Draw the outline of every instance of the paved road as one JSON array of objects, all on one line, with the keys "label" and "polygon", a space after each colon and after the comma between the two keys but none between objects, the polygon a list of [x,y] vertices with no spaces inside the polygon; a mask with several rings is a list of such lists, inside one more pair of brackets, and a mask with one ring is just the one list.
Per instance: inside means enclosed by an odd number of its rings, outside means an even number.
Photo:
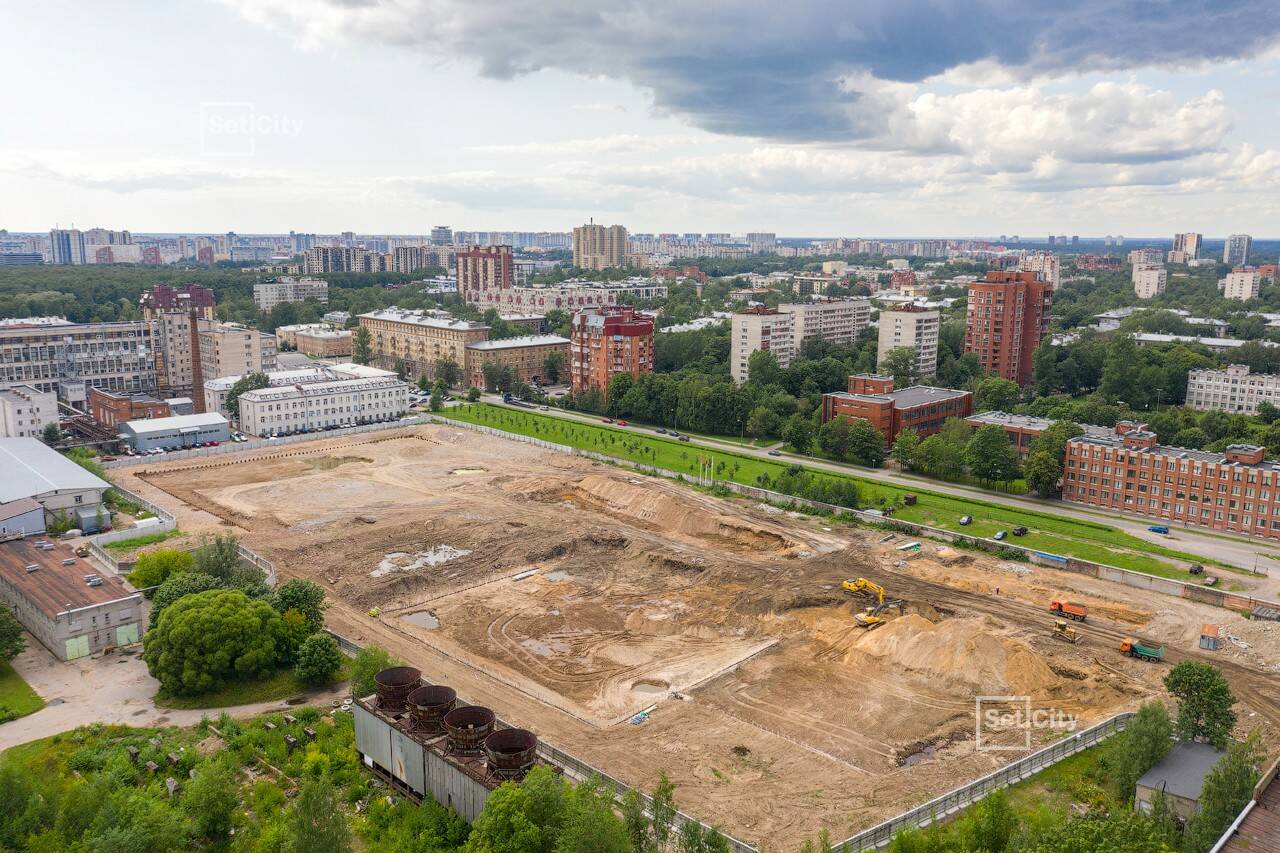
[{"label": "paved road", "polygon": [[[1048,501],[1032,497],[1016,496],[918,477],[890,469],[871,469],[786,453],[776,457],[769,457],[769,450],[780,445],[759,448],[706,437],[690,436],[691,444],[766,459],[794,461],[810,468],[848,474],[901,487],[926,489],[933,492],[1048,513],[1060,516],[1108,524],[1144,540],[1201,557],[1210,557],[1237,567],[1268,573],[1244,581],[1262,597],[1274,599],[1280,595],[1280,552],[1262,548],[1257,540],[1225,533],[1204,534],[1191,528],[1172,528],[1169,535],[1153,534],[1146,529],[1155,521],[1143,517],[1104,513],[1081,508],[1059,501]],[[600,417],[550,408],[542,414],[599,425]],[[616,429],[652,435],[652,428],[628,425]],[[503,405],[499,395],[485,395],[485,402]]]}]

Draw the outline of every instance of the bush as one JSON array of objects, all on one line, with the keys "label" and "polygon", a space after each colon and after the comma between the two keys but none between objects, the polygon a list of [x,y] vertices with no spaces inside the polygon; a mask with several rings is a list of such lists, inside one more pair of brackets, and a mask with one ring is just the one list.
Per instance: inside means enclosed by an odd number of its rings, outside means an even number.
[{"label": "bush", "polygon": [[148,630],[156,628],[161,614],[172,604],[187,595],[223,588],[223,582],[209,575],[193,571],[188,571],[171,577],[163,582],[152,594],[152,605]]},{"label": "bush", "polygon": [[352,695],[359,697],[369,696],[375,692],[376,688],[374,677],[379,671],[398,664],[396,660],[385,650],[375,646],[368,646],[357,652],[351,666],[351,687]]},{"label": "bush", "polygon": [[191,553],[171,547],[141,554],[128,577],[130,583],[137,589],[145,589],[161,585],[172,576],[191,570],[195,561]]},{"label": "bush", "polygon": [[279,587],[270,599],[273,607],[282,614],[293,609],[304,617],[308,634],[318,632],[323,625],[323,613],[325,606],[325,592],[317,583],[301,579],[295,579],[286,582]]},{"label": "bush", "polygon": [[330,683],[341,668],[343,656],[334,638],[327,634],[317,633],[307,638],[298,649],[294,671],[297,678],[306,685],[320,685]]},{"label": "bush", "polygon": [[250,599],[241,591],[220,589],[185,596],[172,604],[161,615],[157,627],[146,634],[144,656],[149,672],[160,681],[163,690],[174,696],[199,694],[213,690],[232,678],[251,678],[263,675],[277,667],[287,652],[284,624],[279,614],[264,601]]}]

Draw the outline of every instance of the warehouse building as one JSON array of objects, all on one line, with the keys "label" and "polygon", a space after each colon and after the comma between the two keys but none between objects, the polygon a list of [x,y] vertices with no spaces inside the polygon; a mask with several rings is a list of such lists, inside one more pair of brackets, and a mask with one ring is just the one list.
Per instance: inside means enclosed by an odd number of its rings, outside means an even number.
[{"label": "warehouse building", "polygon": [[43,507],[32,498],[21,498],[0,504],[0,541],[13,536],[29,535],[43,532],[45,528],[45,513]]},{"label": "warehouse building", "polygon": [[141,638],[142,598],[139,593],[129,591],[120,577],[100,576],[90,563],[76,556],[70,546],[30,536],[0,543],[0,598],[34,637],[60,660],[71,660],[110,649],[137,643]]},{"label": "warehouse building", "polygon": [[122,439],[135,451],[149,451],[155,449],[169,450],[190,448],[213,442],[223,442],[230,439],[230,431],[227,419],[218,413],[200,413],[195,414],[129,421],[120,426]]},{"label": "warehouse building", "polygon": [[110,484],[36,439],[25,438],[0,438],[0,507],[28,498],[37,502],[47,515],[64,514],[73,517],[74,526],[86,532],[96,532],[110,517],[102,506],[103,496]]}]

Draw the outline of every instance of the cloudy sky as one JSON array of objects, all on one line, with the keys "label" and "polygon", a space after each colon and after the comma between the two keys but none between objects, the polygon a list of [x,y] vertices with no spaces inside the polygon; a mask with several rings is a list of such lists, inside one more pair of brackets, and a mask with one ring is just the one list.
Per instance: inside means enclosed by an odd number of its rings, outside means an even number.
[{"label": "cloudy sky", "polygon": [[977,236],[1006,234],[1165,235],[1176,230],[1280,236],[1280,8],[1276,0],[1016,0],[960,3],[941,0],[699,0],[577,0],[106,0],[97,4],[44,0],[8,7],[0,66],[9,96],[0,129],[0,226],[15,230],[100,226],[147,231],[337,231],[419,233],[444,222],[463,229],[567,229],[591,216],[639,231],[773,231],[794,236]]}]

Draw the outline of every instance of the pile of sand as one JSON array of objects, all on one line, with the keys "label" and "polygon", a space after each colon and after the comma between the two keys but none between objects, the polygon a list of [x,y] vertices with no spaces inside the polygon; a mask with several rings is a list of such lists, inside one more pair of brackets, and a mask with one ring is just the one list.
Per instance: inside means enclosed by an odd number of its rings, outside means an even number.
[{"label": "pile of sand", "polygon": [[965,618],[947,620],[936,624],[916,614],[909,614],[892,620],[886,625],[868,632],[854,644],[845,657],[846,663],[856,663],[864,654],[880,659],[893,667],[929,676],[948,686],[967,687],[981,694],[1035,694],[1047,692],[1059,685],[1060,679],[1041,656],[1024,643],[996,633],[982,620]]}]

